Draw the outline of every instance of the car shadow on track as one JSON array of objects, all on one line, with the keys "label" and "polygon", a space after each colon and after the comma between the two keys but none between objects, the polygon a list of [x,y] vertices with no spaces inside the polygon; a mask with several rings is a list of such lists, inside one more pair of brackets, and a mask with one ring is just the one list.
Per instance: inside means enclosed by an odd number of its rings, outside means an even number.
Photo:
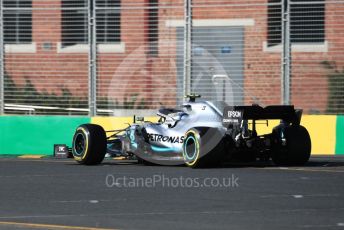
[{"label": "car shadow on track", "polygon": [[[344,157],[314,157],[309,160],[305,165],[301,166],[287,166],[292,169],[293,167],[297,168],[301,167],[306,168],[324,168],[329,167],[327,168],[338,167],[344,167]],[[248,167],[253,168],[251,167],[258,168],[268,168],[285,167],[283,166],[277,166],[271,161],[257,161],[253,162],[227,162],[215,168],[243,168]],[[179,167],[177,168],[183,167],[187,167],[183,165],[164,165],[150,164],[148,165],[140,164],[135,160],[121,160],[105,159],[99,166],[122,166],[145,167]],[[80,165],[77,163],[72,161],[67,163],[69,165]],[[97,166],[92,167],[98,167]]]},{"label": "car shadow on track", "polygon": [[[330,157],[314,157],[316,158],[311,158],[305,165],[299,166],[287,166],[292,168],[293,167],[313,168],[320,167],[322,168],[327,167],[344,167],[344,158]],[[269,167],[273,168],[280,167],[285,167],[283,166],[279,166],[275,165],[272,161],[257,161],[253,162],[241,162],[229,163],[225,163],[220,167],[228,168],[232,168],[241,167],[239,168],[246,167],[252,167],[265,168]]]},{"label": "car shadow on track", "polygon": [[[248,167],[253,168],[251,167],[258,168],[273,168],[280,167],[282,166],[277,166],[271,161],[265,161],[263,162],[258,161],[254,162],[243,162],[225,163],[220,166],[219,166],[215,168],[244,168]],[[293,168],[293,167],[297,168],[301,167],[306,168],[317,168],[344,167],[344,161],[336,161],[332,159],[330,160],[324,159],[320,159],[312,160],[312,158],[309,162],[302,166],[289,166],[289,168]],[[179,167],[177,168],[183,167],[187,167],[183,165],[170,166],[172,165],[148,165],[138,164],[137,161],[107,161],[102,163],[102,165],[119,166],[128,166],[130,165],[136,167]]]}]

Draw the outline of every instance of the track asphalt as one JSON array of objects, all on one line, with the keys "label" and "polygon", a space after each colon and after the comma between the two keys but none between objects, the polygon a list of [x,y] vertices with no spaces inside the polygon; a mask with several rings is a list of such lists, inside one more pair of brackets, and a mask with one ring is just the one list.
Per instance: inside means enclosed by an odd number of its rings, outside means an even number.
[{"label": "track asphalt", "polygon": [[80,166],[71,159],[20,159],[0,158],[0,229],[126,229],[272,229],[344,229],[344,157],[313,157],[305,167],[276,167],[267,163],[239,164],[213,169],[192,169],[185,167],[142,166],[132,162],[107,160],[100,166]]}]

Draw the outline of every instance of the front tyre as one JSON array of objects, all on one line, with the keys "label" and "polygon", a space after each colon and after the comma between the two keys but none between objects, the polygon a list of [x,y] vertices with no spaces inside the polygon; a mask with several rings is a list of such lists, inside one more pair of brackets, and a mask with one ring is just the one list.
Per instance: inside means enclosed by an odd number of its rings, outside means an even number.
[{"label": "front tyre", "polygon": [[224,157],[225,148],[223,136],[219,130],[215,128],[203,127],[198,127],[188,130],[185,134],[185,138],[183,144],[183,156],[185,164],[190,167],[195,168],[199,168],[216,167],[220,165]]},{"label": "front tyre", "polygon": [[83,124],[78,127],[75,133],[73,138],[72,149],[73,156],[76,161],[81,164],[88,165],[96,165],[101,163],[105,157],[107,145],[107,141],[106,134],[104,130],[101,126],[94,124]]},{"label": "front tyre", "polygon": [[277,126],[273,131],[272,136],[273,134],[272,157],[273,162],[277,165],[289,166],[298,165],[303,165],[308,162],[311,154],[311,141],[310,136],[306,128],[300,125],[294,125],[285,127],[281,126]]}]

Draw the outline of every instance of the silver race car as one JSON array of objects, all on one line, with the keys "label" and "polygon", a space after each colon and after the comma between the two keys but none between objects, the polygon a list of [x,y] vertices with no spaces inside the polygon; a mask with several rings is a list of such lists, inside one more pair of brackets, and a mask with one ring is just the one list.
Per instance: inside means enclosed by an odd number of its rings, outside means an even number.
[{"label": "silver race car", "polygon": [[[311,141],[308,131],[300,123],[303,110],[297,110],[292,106],[286,106],[282,105],[262,107],[258,105],[244,106],[228,106],[223,102],[213,102],[199,100],[200,95],[188,95],[189,101],[177,108],[160,108],[157,113],[160,118],[157,123],[145,121],[143,117],[134,117],[134,122],[125,129],[105,131],[101,126],[94,124],[83,124],[77,128],[73,138],[72,152],[74,159],[81,164],[90,165],[100,164],[107,153],[116,156],[123,156],[129,159],[136,159],[143,164],[178,165],[185,164],[190,167],[216,167],[225,162],[238,161],[271,160],[278,165],[303,165],[309,160],[311,149]],[[280,119],[280,124],[274,128],[270,134],[258,135],[256,129],[257,125],[266,124],[273,119]]]}]

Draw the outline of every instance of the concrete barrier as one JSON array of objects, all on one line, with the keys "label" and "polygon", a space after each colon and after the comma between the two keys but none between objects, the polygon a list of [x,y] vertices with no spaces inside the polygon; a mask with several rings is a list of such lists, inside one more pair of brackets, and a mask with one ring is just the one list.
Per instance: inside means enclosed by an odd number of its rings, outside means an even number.
[{"label": "concrete barrier", "polygon": [[[123,129],[127,127],[129,123],[133,123],[133,117],[78,117],[56,116],[0,116],[0,155],[53,155],[53,144],[66,144],[70,147],[74,132],[77,126],[84,123],[92,123],[102,125],[107,130]],[[344,116],[326,115],[304,115],[301,122],[309,131],[312,141],[312,155],[327,155],[344,154]],[[257,126],[259,134],[269,133],[272,129],[280,121],[270,121],[268,126],[263,124]],[[146,120],[157,121],[157,117],[150,117]]]},{"label": "concrete barrier", "polygon": [[5,155],[33,155],[38,154],[49,155],[53,155],[53,144],[64,144],[71,145],[73,135],[76,128],[79,124],[85,123],[89,123],[91,119],[88,117],[75,117],[53,116],[0,116],[0,154]]}]

